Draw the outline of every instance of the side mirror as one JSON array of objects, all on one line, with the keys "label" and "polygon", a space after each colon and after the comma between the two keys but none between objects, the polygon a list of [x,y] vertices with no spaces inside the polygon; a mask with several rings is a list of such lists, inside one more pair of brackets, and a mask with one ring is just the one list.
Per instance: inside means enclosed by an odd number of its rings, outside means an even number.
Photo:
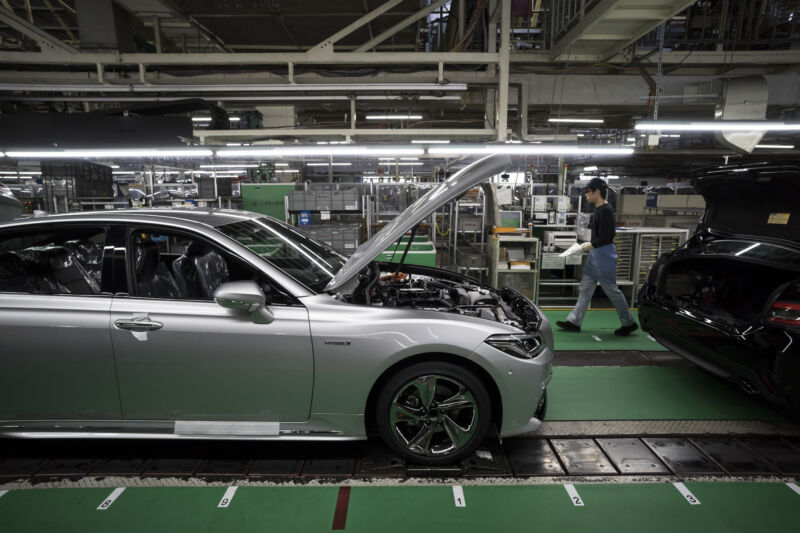
[{"label": "side mirror", "polygon": [[274,320],[274,316],[266,306],[266,297],[258,284],[252,281],[236,281],[224,283],[217,288],[214,293],[215,301],[221,306],[226,308],[245,311],[251,313],[252,318],[255,323],[264,324],[270,323]]}]

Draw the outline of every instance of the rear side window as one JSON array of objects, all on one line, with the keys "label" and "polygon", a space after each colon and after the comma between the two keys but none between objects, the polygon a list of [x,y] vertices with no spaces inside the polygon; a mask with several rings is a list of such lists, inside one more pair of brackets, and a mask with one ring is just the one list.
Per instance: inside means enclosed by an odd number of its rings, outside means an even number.
[{"label": "rear side window", "polygon": [[71,228],[47,228],[24,231],[15,230],[12,234],[0,234],[0,292],[8,292],[38,294],[57,294],[96,295],[101,293],[102,256],[107,230],[103,227],[73,227]]}]

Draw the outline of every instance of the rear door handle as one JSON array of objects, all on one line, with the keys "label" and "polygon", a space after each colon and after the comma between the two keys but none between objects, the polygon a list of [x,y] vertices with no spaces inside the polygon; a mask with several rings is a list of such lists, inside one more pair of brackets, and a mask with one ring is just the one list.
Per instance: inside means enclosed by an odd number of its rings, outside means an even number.
[{"label": "rear door handle", "polygon": [[120,329],[143,332],[157,330],[163,328],[163,323],[147,320],[119,319],[114,322],[115,326]]}]

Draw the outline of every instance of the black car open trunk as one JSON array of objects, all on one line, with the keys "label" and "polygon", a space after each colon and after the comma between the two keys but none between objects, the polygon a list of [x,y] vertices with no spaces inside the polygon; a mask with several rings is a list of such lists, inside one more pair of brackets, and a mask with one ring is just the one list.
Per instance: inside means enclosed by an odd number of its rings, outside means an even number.
[{"label": "black car open trunk", "polygon": [[800,272],[778,267],[741,260],[734,257],[707,256],[693,257],[669,262],[660,268],[656,293],[657,299],[720,325],[739,330],[756,325],[760,322],[767,307],[787,283],[800,278]]},{"label": "black car open trunk", "polygon": [[693,182],[695,189],[704,196],[706,207],[703,222],[705,226],[719,233],[742,236],[756,236],[766,240],[800,243],[800,217],[797,196],[800,179],[800,165],[779,165],[763,163],[746,165],[742,164],[720,167],[695,178]]}]

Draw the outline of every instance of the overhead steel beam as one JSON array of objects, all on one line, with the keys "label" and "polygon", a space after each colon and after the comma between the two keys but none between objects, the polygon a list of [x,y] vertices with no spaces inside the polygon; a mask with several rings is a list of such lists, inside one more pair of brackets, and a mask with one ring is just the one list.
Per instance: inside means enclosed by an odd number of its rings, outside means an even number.
[{"label": "overhead steel beam", "polygon": [[355,52],[366,52],[416,21],[434,11],[451,0],[436,0],[425,8],[420,10],[399,22],[355,50]]},{"label": "overhead steel beam", "polygon": [[27,36],[37,42],[43,48],[48,48],[54,51],[66,52],[72,54],[77,53],[76,49],[70,46],[26,20],[19,17],[4,7],[0,7],[0,18],[5,24]]},{"label": "overhead steel beam", "polygon": [[377,52],[373,53],[360,53],[352,52],[327,54],[323,56],[317,56],[304,53],[273,53],[269,54],[247,53],[186,53],[141,54],[133,53],[79,53],[61,56],[56,56],[43,53],[15,52],[0,52],[0,63],[93,65],[97,63],[111,65],[135,65],[142,64],[154,66],[163,65],[195,66],[200,65],[281,65],[289,63],[300,64],[429,64],[492,64],[498,61],[498,54],[478,52],[410,53]]},{"label": "overhead steel beam", "polygon": [[438,84],[434,83],[390,83],[316,84],[247,84],[235,85],[225,84],[219,85],[197,84],[110,84],[106,80],[106,84],[61,84],[0,84],[0,91],[28,91],[51,92],[57,91],[97,93],[142,93],[165,92],[251,92],[255,93],[274,92],[310,93],[324,94],[334,92],[377,92],[381,93],[392,92],[443,91],[466,91],[468,87],[463,83]]},{"label": "overhead steel beam", "polygon": [[388,0],[388,1],[372,11],[361,17],[341,30],[311,48],[308,52],[313,53],[323,51],[333,51],[333,45],[340,40],[353,32],[404,1],[402,0]]},{"label": "overhead steel beam", "polygon": [[441,129],[429,128],[386,129],[370,128],[359,129],[345,128],[303,129],[263,128],[261,129],[214,130],[206,130],[194,129],[193,136],[200,138],[204,144],[207,138],[232,139],[241,139],[285,137],[355,136],[364,137],[427,137],[436,138],[471,137],[491,139],[495,136],[495,130],[488,128]]}]

